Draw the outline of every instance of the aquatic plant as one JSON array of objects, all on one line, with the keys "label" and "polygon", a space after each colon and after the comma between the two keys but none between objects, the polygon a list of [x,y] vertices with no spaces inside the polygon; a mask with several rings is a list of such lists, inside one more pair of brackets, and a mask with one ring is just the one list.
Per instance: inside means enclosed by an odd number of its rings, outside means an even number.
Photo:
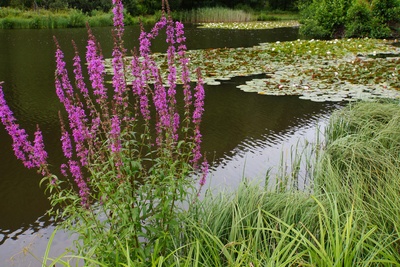
[{"label": "aquatic plant", "polygon": [[[105,67],[99,44],[89,28],[86,57],[89,85],[85,81],[77,46],[73,64],[74,84],[70,79],[62,51],[56,39],[56,61],[55,84],[57,96],[65,109],[65,117],[60,112],[61,130],[62,134],[60,139],[65,160],[60,167],[61,175],[56,176],[57,170],[52,171],[39,126],[32,143],[26,131],[20,127],[7,104],[0,83],[0,119],[12,138],[16,157],[22,161],[26,167],[37,169],[44,177],[41,182],[46,188],[52,207],[51,214],[61,221],[61,226],[78,234],[77,253],[109,265],[121,257],[123,252],[114,250],[115,240],[122,238],[130,248],[129,253],[137,264],[146,264],[154,253],[160,256],[167,253],[167,244],[171,241],[170,230],[179,226],[177,212],[187,203],[193,203],[205,181],[209,165],[202,157],[200,125],[204,108],[204,90],[200,71],[197,71],[197,85],[191,89],[183,23],[172,21],[168,8],[150,32],[141,31],[139,49],[134,52],[130,64],[125,59],[127,51],[123,44],[124,26],[122,0],[113,0],[114,27],[112,32],[114,39],[111,64],[112,70],[112,92],[105,82]],[[167,80],[162,79],[161,71],[151,56],[151,43],[162,29],[166,30],[168,48],[167,53]],[[177,105],[176,86],[179,65],[184,94],[184,116],[180,116]],[[129,64],[132,78],[128,87],[125,71]],[[200,177],[198,186],[195,185],[196,177]]]},{"label": "aquatic plant", "polygon": [[[263,95],[273,95],[277,96],[292,95],[298,95],[302,99],[321,102],[326,101],[346,101],[369,100],[400,97],[400,70],[398,66],[400,62],[400,49],[392,45],[393,41],[364,38],[362,39],[308,40],[301,40],[286,42],[262,43],[253,47],[241,48],[222,48],[186,51],[192,66],[200,68],[204,74],[204,80],[207,85],[216,85],[235,76],[246,76],[257,75],[257,77],[237,87],[246,92],[253,92]],[[161,69],[166,69],[166,54],[158,53],[151,55]],[[112,74],[111,60],[106,58],[106,71]],[[131,79],[127,70],[127,79],[129,83]],[[195,80],[195,74],[190,79]]]},{"label": "aquatic plant", "polygon": [[264,29],[270,29],[286,27],[299,27],[299,22],[295,20],[283,20],[279,21],[267,21],[259,22],[261,21],[241,22],[217,22],[201,23],[199,24],[199,28],[225,29],[241,29],[245,30]]}]

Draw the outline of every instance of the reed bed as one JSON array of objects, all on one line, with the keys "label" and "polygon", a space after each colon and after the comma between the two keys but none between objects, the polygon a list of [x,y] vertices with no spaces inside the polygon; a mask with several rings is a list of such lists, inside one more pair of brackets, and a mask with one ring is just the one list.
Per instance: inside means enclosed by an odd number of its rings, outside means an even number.
[{"label": "reed bed", "polygon": [[242,10],[235,10],[226,8],[218,7],[213,8],[201,8],[188,11],[179,12],[174,14],[174,17],[184,22],[196,23],[217,22],[244,22],[256,20],[253,14],[246,12]]},{"label": "reed bed", "polygon": [[299,13],[291,12],[268,12],[263,11],[259,12],[256,12],[255,14],[257,21],[273,21],[292,20],[299,20]]}]

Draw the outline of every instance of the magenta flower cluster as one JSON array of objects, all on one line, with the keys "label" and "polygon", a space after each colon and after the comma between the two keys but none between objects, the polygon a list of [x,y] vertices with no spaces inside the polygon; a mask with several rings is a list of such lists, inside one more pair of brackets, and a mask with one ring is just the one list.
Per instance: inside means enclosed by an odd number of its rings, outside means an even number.
[{"label": "magenta flower cluster", "polygon": [[11,111],[6,102],[2,86],[2,83],[0,83],[0,115],[1,121],[9,135],[11,136],[12,140],[12,146],[16,157],[23,162],[24,166],[28,168],[38,168],[42,175],[48,175],[47,164],[47,153],[44,146],[42,133],[38,126],[34,134],[34,138],[33,142],[28,140],[28,135],[24,129],[20,127],[15,118],[12,111]]},{"label": "magenta flower cluster", "polygon": [[[190,165],[201,172],[200,186],[204,185],[209,166],[206,160],[202,162],[200,125],[204,109],[204,101],[205,97],[202,78],[198,70],[198,82],[193,92],[190,87],[189,68],[189,60],[186,56],[186,49],[183,23],[174,22],[170,16],[166,16],[164,12],[161,18],[148,33],[142,29],[139,39],[140,43],[139,53],[134,53],[129,67],[127,67],[126,52],[123,44],[124,22],[122,0],[113,0],[114,26],[114,45],[112,55],[113,76],[112,81],[113,92],[108,92],[105,80],[105,64],[100,47],[90,29],[88,27],[88,40],[86,48],[86,62],[90,87],[86,83],[82,72],[81,59],[74,42],[75,52],[73,63],[74,84],[70,81],[63,53],[56,39],[56,49],[55,58],[56,62],[55,83],[56,94],[66,110],[68,123],[64,123],[60,114],[61,128],[61,143],[66,162],[60,165],[61,173],[66,176],[71,175],[78,187],[82,207],[89,208],[91,201],[90,179],[84,177],[85,169],[91,171],[94,162],[98,165],[98,159],[112,159],[118,173],[115,177],[120,178],[123,164],[125,134],[133,128],[131,124],[140,118],[148,128],[154,118],[156,135],[154,149],[175,151],[176,155],[180,155],[178,143],[180,137],[178,129],[182,129],[184,141],[188,144],[187,151],[191,157]],[[38,168],[44,176],[52,175],[48,170],[47,155],[44,146],[42,133],[38,126],[33,142],[28,140],[28,134],[17,123],[5,100],[2,87],[0,82],[0,118],[13,141],[14,154],[29,168]],[[162,80],[161,71],[151,56],[151,43],[163,28],[166,32],[168,71],[167,81]],[[178,79],[182,80],[185,108],[183,120],[178,113],[176,95]],[[133,78],[132,83],[128,85],[125,74],[129,69]],[[178,69],[182,69],[179,78]],[[192,135],[188,135],[190,127]],[[93,94],[94,100],[90,99]]]}]

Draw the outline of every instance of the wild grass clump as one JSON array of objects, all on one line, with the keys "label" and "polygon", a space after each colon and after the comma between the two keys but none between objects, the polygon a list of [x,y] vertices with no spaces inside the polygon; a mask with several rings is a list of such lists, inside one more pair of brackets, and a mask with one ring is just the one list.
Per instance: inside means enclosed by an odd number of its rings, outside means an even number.
[{"label": "wild grass clump", "polygon": [[[208,266],[400,266],[400,239],[399,230],[400,202],[398,198],[400,191],[400,176],[398,171],[400,166],[400,107],[398,103],[359,103],[334,113],[326,134],[326,143],[313,172],[312,191],[298,191],[294,186],[262,187],[243,182],[235,193],[221,193],[216,196],[209,195],[192,209],[184,218],[177,257],[178,264],[200,262]],[[297,174],[291,175],[281,172],[277,178],[289,185],[296,184]]]},{"label": "wild grass clump", "polygon": [[183,11],[175,14],[174,16],[178,19],[184,22],[196,23],[209,22],[245,22],[254,20],[254,16],[250,13],[248,13],[242,10],[236,10],[227,8],[217,7],[212,8],[201,8],[188,11]]},{"label": "wild grass clump", "polygon": [[91,28],[92,27],[97,27],[110,26],[112,25],[112,21],[113,15],[111,12],[106,13],[106,12],[94,10],[95,11],[92,11],[89,18],[88,17],[88,22]]},{"label": "wild grass clump", "polygon": [[355,105],[338,112],[333,115],[331,124],[327,132],[327,145],[325,155],[321,163],[321,168],[316,183],[324,185],[324,190],[343,192],[344,198],[339,202],[346,203],[353,203],[356,209],[366,213],[369,224],[378,226],[380,235],[392,239],[393,244],[390,248],[394,251],[399,251],[400,245],[398,240],[400,236],[399,230],[400,224],[398,219],[400,204],[398,198],[400,191],[400,111],[398,102],[386,102],[382,103],[364,103]]}]

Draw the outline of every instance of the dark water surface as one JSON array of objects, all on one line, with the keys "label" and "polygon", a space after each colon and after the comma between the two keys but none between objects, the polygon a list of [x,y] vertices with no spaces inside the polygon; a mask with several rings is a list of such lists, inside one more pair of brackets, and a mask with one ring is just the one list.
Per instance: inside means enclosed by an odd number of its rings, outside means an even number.
[{"label": "dark water surface", "polygon": [[[267,170],[279,162],[282,149],[288,149],[302,136],[313,136],[316,122],[325,120],[336,106],[332,104],[318,103],[300,100],[296,97],[285,97],[263,96],[252,93],[244,93],[235,87],[250,77],[239,77],[223,83],[219,86],[206,86],[205,114],[202,126],[203,138],[203,149],[208,152],[209,160],[214,162],[211,177],[213,186],[222,184],[235,187],[244,176],[255,179],[264,177]],[[44,132],[45,145],[53,162],[58,162],[61,157],[58,112],[61,108],[54,90],[54,73],[55,69],[54,56],[55,48],[53,36],[57,38],[65,53],[68,61],[72,60],[73,52],[71,44],[72,39],[76,42],[80,50],[84,52],[87,34],[85,29],[60,29],[56,30],[0,30],[0,81],[4,81],[3,88],[7,100],[21,126],[32,133],[38,123]],[[33,171],[26,170],[15,158],[12,151],[10,138],[1,125],[0,135],[0,266],[40,266],[39,262],[33,260],[28,251],[41,257],[43,253],[49,236],[54,228],[54,222],[44,215],[50,205],[39,185],[40,177]],[[298,30],[294,28],[267,30],[235,30],[201,29],[188,25],[186,31],[188,49],[196,49],[226,47],[248,47],[263,42],[294,40],[298,38]],[[110,58],[112,46],[112,39],[109,28],[94,28],[93,32],[101,43],[104,55]],[[126,32],[126,47],[130,49],[138,45],[137,40],[139,33],[139,27],[127,27]],[[60,233],[56,238],[53,245],[54,254],[60,253],[64,247],[70,243],[67,235]],[[153,49],[162,52],[166,51],[163,40],[159,39]]]}]

